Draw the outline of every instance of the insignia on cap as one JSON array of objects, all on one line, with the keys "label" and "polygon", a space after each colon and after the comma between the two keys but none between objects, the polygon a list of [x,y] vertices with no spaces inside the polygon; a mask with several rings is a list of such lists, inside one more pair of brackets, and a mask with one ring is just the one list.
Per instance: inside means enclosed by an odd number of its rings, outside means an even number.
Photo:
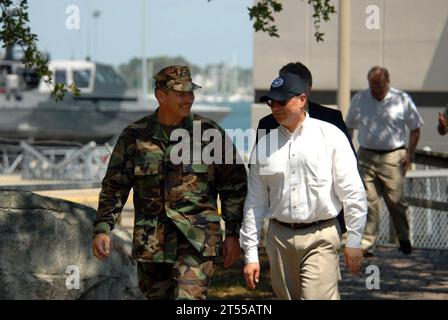
[{"label": "insignia on cap", "polygon": [[190,74],[188,68],[184,67],[180,70],[179,75],[179,77],[182,78],[186,78],[190,77]]},{"label": "insignia on cap", "polygon": [[274,88],[276,88],[282,86],[284,82],[283,79],[284,78],[279,77],[277,78],[273,81],[271,86]]}]

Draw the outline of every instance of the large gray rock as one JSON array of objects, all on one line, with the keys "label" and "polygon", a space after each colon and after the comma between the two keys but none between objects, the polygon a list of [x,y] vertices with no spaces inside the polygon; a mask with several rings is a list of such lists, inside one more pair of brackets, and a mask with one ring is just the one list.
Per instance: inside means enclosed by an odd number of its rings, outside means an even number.
[{"label": "large gray rock", "polygon": [[[136,266],[130,257],[131,249],[131,235],[123,229],[118,228],[113,231],[111,240],[112,244],[111,254],[106,261],[101,262],[94,257],[91,251],[92,225],[96,213],[94,209],[67,201],[38,195],[30,192],[16,191],[0,191],[0,299],[142,299],[143,297],[137,285]],[[76,273],[79,269],[79,289],[76,289]]]}]

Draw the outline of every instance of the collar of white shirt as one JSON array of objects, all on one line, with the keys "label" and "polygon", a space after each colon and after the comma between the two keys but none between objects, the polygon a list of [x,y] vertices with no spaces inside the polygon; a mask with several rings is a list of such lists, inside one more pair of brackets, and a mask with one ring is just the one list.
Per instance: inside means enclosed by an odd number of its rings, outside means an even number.
[{"label": "collar of white shirt", "polygon": [[374,97],[372,95],[370,89],[368,89],[369,94],[371,98],[372,99],[377,103],[381,103],[386,101],[392,98],[392,94],[391,89],[390,87],[385,97],[380,101],[379,101]]},{"label": "collar of white shirt", "polygon": [[282,125],[279,126],[279,131],[283,134],[288,137],[292,137],[294,138],[302,134],[306,127],[309,126],[309,116],[308,112],[305,112],[305,118],[293,132],[290,132],[287,128]]}]

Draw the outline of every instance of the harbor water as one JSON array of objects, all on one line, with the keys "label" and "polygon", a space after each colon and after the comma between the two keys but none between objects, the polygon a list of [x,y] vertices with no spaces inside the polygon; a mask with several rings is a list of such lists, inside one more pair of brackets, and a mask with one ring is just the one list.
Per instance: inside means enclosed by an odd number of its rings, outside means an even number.
[{"label": "harbor water", "polygon": [[[240,102],[224,103],[215,105],[219,105],[224,106],[231,108],[231,112],[218,123],[224,129],[232,130],[239,129],[244,131],[251,128],[251,103],[246,101],[242,101]],[[247,155],[249,148],[249,144],[250,142],[246,140],[244,143],[241,141],[234,141],[236,145],[237,150],[243,155]]]}]

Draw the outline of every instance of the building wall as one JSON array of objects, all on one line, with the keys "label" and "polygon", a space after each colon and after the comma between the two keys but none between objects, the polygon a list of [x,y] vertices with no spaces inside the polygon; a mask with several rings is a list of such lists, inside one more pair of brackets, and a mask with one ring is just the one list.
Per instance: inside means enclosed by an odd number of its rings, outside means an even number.
[{"label": "building wall", "polygon": [[[391,74],[392,85],[410,91],[448,91],[448,64],[445,59],[448,55],[448,1],[444,0],[351,0],[352,37],[351,54],[352,61],[351,78],[352,91],[362,89],[367,87],[366,74],[370,67],[377,64],[386,66]],[[256,32],[254,38],[254,88],[259,89],[266,89],[281,66],[290,61],[301,61],[309,67],[314,77],[314,90],[335,90],[337,86],[338,36],[338,15],[332,15],[330,22],[321,22],[321,31],[325,33],[323,42],[317,43],[314,38],[314,28],[312,18],[312,8],[306,1],[296,0],[281,0],[284,10],[275,16],[279,31],[280,38],[273,38],[264,33]],[[370,14],[366,13],[366,7],[374,5],[380,9],[380,30],[370,30],[365,26]],[[332,1],[338,11],[338,1]]]},{"label": "building wall", "polygon": [[[368,86],[366,74],[373,65],[382,65],[389,69],[391,76],[391,85],[408,92],[418,107],[425,122],[418,148],[426,146],[438,151],[448,152],[447,137],[438,135],[436,131],[438,112],[443,111],[448,104],[448,0],[351,0],[351,86],[352,94]],[[255,92],[255,101],[268,88],[282,66],[289,62],[300,61],[309,67],[313,74],[313,91],[311,95],[312,100],[325,105],[337,108],[336,103],[338,51],[338,14],[332,15],[330,22],[321,22],[321,32],[325,33],[323,42],[315,42],[311,7],[306,0],[281,0],[284,10],[275,16],[280,38],[269,37],[266,33],[254,32],[254,59],[253,80]],[[365,10],[371,5],[377,6],[379,10],[379,30],[369,30],[365,25],[371,14]],[[252,109],[252,125],[255,129],[260,118],[271,111],[266,105],[254,103]],[[337,12],[339,1],[332,0]]]}]

